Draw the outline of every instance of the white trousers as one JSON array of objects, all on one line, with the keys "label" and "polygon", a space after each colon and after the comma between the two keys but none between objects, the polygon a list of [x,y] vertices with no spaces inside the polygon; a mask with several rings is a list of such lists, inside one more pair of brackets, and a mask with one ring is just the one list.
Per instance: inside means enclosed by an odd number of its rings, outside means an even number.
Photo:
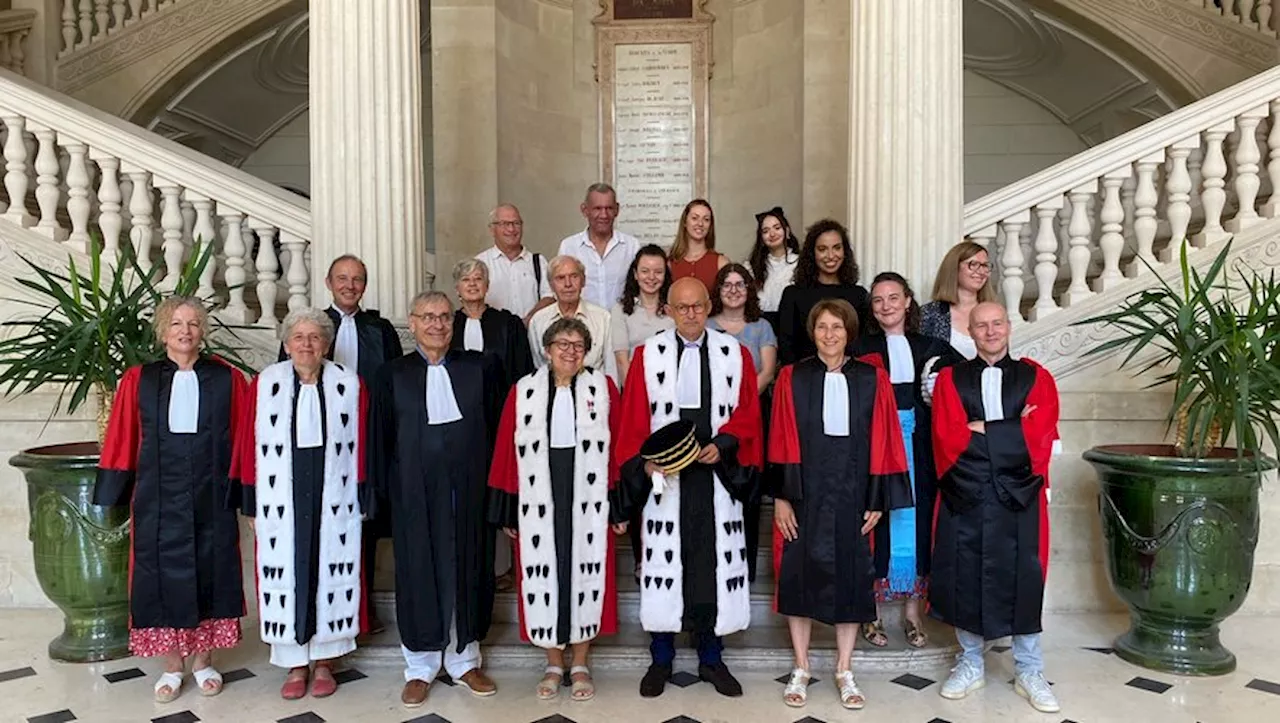
[{"label": "white trousers", "polygon": [[405,681],[420,680],[431,684],[443,668],[455,681],[471,670],[481,667],[482,659],[479,642],[474,640],[466,646],[461,653],[456,652],[456,646],[453,642],[456,636],[456,614],[451,620],[448,640],[444,651],[425,651],[421,652],[411,651],[402,644],[402,653],[406,662]]},{"label": "white trousers", "polygon": [[314,661],[327,660],[340,657],[355,650],[357,646],[353,637],[324,643],[311,642],[301,645],[294,643],[277,643],[271,644],[270,663],[275,666],[287,668],[303,667]]}]

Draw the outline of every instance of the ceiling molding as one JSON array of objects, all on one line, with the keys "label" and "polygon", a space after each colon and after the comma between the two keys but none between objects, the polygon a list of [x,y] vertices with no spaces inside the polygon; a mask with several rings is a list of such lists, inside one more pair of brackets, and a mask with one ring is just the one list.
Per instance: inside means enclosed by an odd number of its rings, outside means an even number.
[{"label": "ceiling molding", "polygon": [[309,17],[307,13],[302,13],[277,28],[257,49],[257,56],[254,66],[254,79],[263,87],[276,92],[307,95],[309,91]]},{"label": "ceiling molding", "polygon": [[1002,37],[1016,38],[1017,45],[1013,52],[1000,55],[984,55],[971,48],[966,48],[964,54],[965,67],[983,75],[1004,77],[1025,75],[1061,62],[1063,50],[1057,34],[1030,11],[1025,5],[1012,0],[967,0],[973,5],[982,7],[1001,16],[1010,28],[1002,33]]}]

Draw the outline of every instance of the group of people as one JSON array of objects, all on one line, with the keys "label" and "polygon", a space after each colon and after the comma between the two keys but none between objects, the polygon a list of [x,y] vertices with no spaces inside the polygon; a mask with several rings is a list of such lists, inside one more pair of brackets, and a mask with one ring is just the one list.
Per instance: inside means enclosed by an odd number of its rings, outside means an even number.
[{"label": "group of people", "polygon": [[165,703],[181,694],[188,657],[198,692],[215,696],[223,685],[210,653],[239,643],[243,600],[237,512],[254,525],[259,634],[286,675],[280,694],[288,700],[334,693],[333,665],[378,624],[369,607],[376,539],[390,536],[395,551],[395,615],[405,664],[404,706],[422,706],[441,671],[478,696],[497,692],[480,656],[498,589],[494,559],[508,553],[522,639],[545,650],[546,667],[534,690],[539,700],[559,697],[566,678],[573,701],[594,698],[589,646],[617,630],[615,544],[630,533],[642,628],[650,634],[652,662],[639,684],[643,697],[658,696],[671,678],[679,633],[690,632],[701,677],[726,696],[743,693],[723,659],[724,637],[749,627],[762,498],[773,498],[772,544],[776,611],[787,617],[795,659],[782,699],[796,708],[808,700],[811,622],[835,626],[838,651],[834,681],[842,705],[855,710],[867,702],[849,667],[855,643],[888,644],[877,605],[906,599],[905,638],[914,648],[926,646],[925,612],[954,627],[962,652],[940,694],[955,700],[982,686],[985,641],[1013,635],[1015,689],[1040,711],[1058,711],[1040,655],[1041,610],[1048,553],[1047,470],[1059,418],[1053,378],[1033,361],[1009,357],[1009,318],[993,297],[987,249],[965,241],[949,252],[923,308],[905,277],[886,271],[863,288],[844,226],[829,219],[811,225],[801,246],[779,207],[760,213],[755,247],[744,265],[716,253],[712,207],[700,199],[687,205],[672,249],[643,245],[613,227],[619,208],[613,188],[591,185],[581,206],[588,228],[566,239],[550,261],[525,249],[519,210],[504,203],[490,214],[493,247],[454,267],[456,297],[430,290],[413,298],[408,323],[415,347],[405,355],[391,323],[361,306],[368,270],[352,255],[333,260],[326,278],[333,307],[292,311],[283,322],[281,359],[246,383],[241,374],[201,349],[209,324],[200,300],[175,297],[161,303],[153,322],[166,358],[128,371],[120,382],[102,455],[95,502],[133,506],[130,643],[134,654],[166,658],[154,697]]}]

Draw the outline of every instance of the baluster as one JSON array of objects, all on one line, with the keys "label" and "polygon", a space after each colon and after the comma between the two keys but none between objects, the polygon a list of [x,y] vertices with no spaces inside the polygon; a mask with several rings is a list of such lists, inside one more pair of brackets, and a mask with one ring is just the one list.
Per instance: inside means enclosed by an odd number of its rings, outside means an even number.
[{"label": "baluster", "polygon": [[1056,215],[1054,224],[1056,238],[1058,246],[1058,280],[1070,280],[1070,268],[1067,260],[1070,247],[1070,235],[1068,231],[1071,214],[1071,205],[1064,194],[1064,203]]},{"label": "baluster", "polygon": [[118,179],[119,161],[114,156],[100,155],[91,151],[91,157],[97,164],[100,171],[100,181],[98,191],[99,208],[98,225],[101,233],[103,246],[101,252],[106,263],[114,265],[118,259],[119,249],[119,239],[124,220],[121,214],[121,203],[124,198]]},{"label": "baluster", "polygon": [[253,322],[251,313],[244,300],[246,278],[245,265],[249,250],[243,239],[242,232],[243,214],[222,204],[218,204],[217,213],[224,222],[226,230],[223,245],[225,260],[224,282],[228,290],[228,304],[219,314],[225,323],[248,324]]},{"label": "baluster", "polygon": [[1094,282],[1093,287],[1096,292],[1103,292],[1125,278],[1119,269],[1119,261],[1124,249],[1124,238],[1121,232],[1124,213],[1119,200],[1119,189],[1125,179],[1132,174],[1132,167],[1127,165],[1104,175],[1102,180],[1103,194],[1103,202],[1099,217],[1101,224],[1101,233],[1099,244],[1103,258],[1103,267],[1099,276]]},{"label": "baluster", "polygon": [[1024,259],[1020,239],[1022,227],[1030,221],[1030,211],[1023,211],[1001,221],[1000,225],[1001,235],[1004,241],[1003,251],[998,260],[1001,270],[1001,286],[1004,302],[1010,322],[1014,324],[1023,320],[1020,308],[1024,287],[1024,283],[1022,279]]},{"label": "baluster", "polygon": [[[1259,163],[1264,165],[1267,161],[1269,148],[1268,139],[1270,132],[1273,128],[1273,122],[1265,116],[1257,127],[1255,135],[1255,142],[1259,150]],[[1270,197],[1273,193],[1272,183],[1265,165],[1260,167],[1259,174],[1260,185],[1258,196],[1259,200],[1265,197]],[[1258,212],[1261,214],[1261,207]]]},{"label": "baluster", "polygon": [[30,128],[38,144],[38,150],[35,157],[36,183],[35,195],[40,214],[39,220],[33,229],[51,239],[60,242],[65,238],[65,230],[61,228],[57,218],[57,213],[61,192],[59,186],[59,164],[56,143],[56,131],[31,124]]},{"label": "baluster", "polygon": [[27,172],[28,149],[23,137],[25,120],[22,116],[11,115],[1,118],[7,130],[7,136],[4,148],[4,157],[6,161],[6,169],[4,183],[10,202],[4,218],[24,227],[30,227],[36,221],[26,210],[26,196],[29,183]]},{"label": "baluster", "polygon": [[61,18],[62,51],[58,55],[64,55],[75,49],[77,38],[77,11],[76,7],[80,0],[63,0]]},{"label": "baluster", "polygon": [[196,212],[191,202],[184,197],[180,204],[180,212],[182,216],[182,234],[181,238],[184,250],[184,258],[189,257],[189,253],[193,247],[194,230],[196,218]]},{"label": "baluster", "polygon": [[213,212],[214,204],[212,200],[188,191],[186,195],[195,210],[192,253],[195,258],[200,258],[206,253],[206,249],[216,249],[209,252],[208,262],[200,272],[197,296],[215,305],[221,302],[214,291],[213,281],[217,268],[217,259],[216,250],[218,238],[217,230],[213,222]]},{"label": "baluster", "polygon": [[[1249,26],[1253,26],[1253,13],[1256,0],[1238,0],[1237,17],[1239,22],[1244,25]],[[1228,0],[1224,0],[1224,5]]]},{"label": "baluster", "polygon": [[151,257],[154,232],[153,225],[153,199],[149,185],[150,175],[147,171],[135,170],[125,164],[124,170],[129,182],[131,191],[128,205],[130,226],[130,242],[137,264],[142,271],[149,274],[154,266]]},{"label": "baluster", "polygon": [[1205,155],[1201,170],[1203,175],[1202,204],[1204,211],[1204,225],[1201,231],[1192,237],[1193,244],[1202,247],[1218,241],[1225,237],[1227,233],[1222,224],[1222,213],[1226,203],[1225,176],[1228,169],[1223,150],[1223,141],[1235,126],[1234,120],[1230,120],[1204,131]]},{"label": "baluster", "polygon": [[250,227],[258,236],[258,247],[255,265],[257,276],[256,292],[260,309],[259,325],[274,328],[278,323],[275,307],[277,294],[278,263],[274,246],[276,228],[255,219],[250,219]]},{"label": "baluster", "polygon": [[1068,196],[1071,207],[1071,214],[1068,226],[1069,240],[1068,261],[1071,271],[1071,282],[1067,291],[1060,300],[1062,306],[1067,307],[1085,300],[1094,294],[1087,282],[1087,277],[1091,256],[1092,221],[1089,212],[1090,201],[1098,189],[1098,180],[1093,180],[1071,190]]},{"label": "baluster", "polygon": [[1135,259],[1130,262],[1127,270],[1129,276],[1134,277],[1148,271],[1148,264],[1153,266],[1158,262],[1153,251],[1154,242],[1159,226],[1156,209],[1159,199],[1155,178],[1158,166],[1165,162],[1165,154],[1162,150],[1137,160],[1136,164],[1137,174],[1134,219],[1133,223],[1137,252]]},{"label": "baluster", "polygon": [[1271,23],[1273,12],[1273,0],[1260,0],[1257,12],[1257,22],[1256,26],[1260,31],[1270,34],[1275,34],[1275,30],[1272,27]]},{"label": "baluster", "polygon": [[10,69],[17,74],[25,76],[25,41],[29,32],[28,30],[20,30],[10,36],[11,45],[10,52]]},{"label": "baluster", "polygon": [[1065,202],[1061,195],[1037,204],[1035,210],[1037,221],[1037,226],[1034,244],[1035,258],[1034,276],[1037,282],[1037,300],[1030,314],[1032,321],[1046,317],[1060,309],[1053,297],[1054,286],[1058,277],[1058,255],[1059,245],[1056,233],[1056,222],[1058,211],[1064,208]]},{"label": "baluster", "polygon": [[1204,149],[1198,138],[1197,144],[1188,157],[1187,166],[1192,185],[1190,192],[1190,203],[1193,213],[1193,219],[1202,215],[1203,205],[1201,190],[1201,184],[1203,179],[1202,166],[1204,159]]},{"label": "baluster", "polygon": [[182,225],[181,202],[182,187],[175,183],[158,177],[153,177],[153,186],[161,192],[161,207],[160,224],[163,239],[161,247],[165,267],[164,274],[157,287],[165,292],[175,292],[182,270],[185,248],[182,242]]},{"label": "baluster", "polygon": [[112,0],[111,5],[112,22],[110,32],[118,32],[124,28],[127,14],[127,7],[124,0]]},{"label": "baluster", "polygon": [[71,223],[71,231],[65,243],[69,246],[81,252],[89,252],[90,238],[88,231],[91,207],[90,196],[91,180],[87,160],[87,145],[68,138],[60,138],[68,152],[69,164],[65,178],[67,183],[67,210]]},{"label": "baluster", "polygon": [[308,241],[282,229],[280,233],[282,245],[289,250],[289,264],[286,275],[289,291],[288,307],[291,312],[309,306],[308,293],[308,271],[305,261],[305,252]]},{"label": "baluster", "polygon": [[1268,174],[1271,187],[1271,196],[1268,202],[1262,206],[1261,215],[1268,218],[1280,218],[1280,99],[1271,101],[1270,106],[1271,117],[1270,122],[1270,133],[1267,140],[1269,152]]},{"label": "baluster", "polygon": [[1134,229],[1135,211],[1136,205],[1135,200],[1137,181],[1136,177],[1132,175],[1125,179],[1120,188],[1120,202],[1123,216],[1121,233],[1127,245],[1135,239]]},{"label": "baluster", "polygon": [[106,37],[110,26],[110,0],[93,0],[95,29],[94,35],[95,39]]},{"label": "baluster", "polygon": [[1257,144],[1256,131],[1262,120],[1267,117],[1268,108],[1264,105],[1245,112],[1237,118],[1239,138],[1235,154],[1235,165],[1234,186],[1237,198],[1237,215],[1225,224],[1226,231],[1237,233],[1258,223],[1261,219],[1255,208],[1260,184],[1259,176],[1261,153]]},{"label": "baluster", "polygon": [[125,21],[126,25],[131,25],[139,20],[142,12],[143,0],[128,0],[129,14]]},{"label": "baluster", "polygon": [[77,45],[78,48],[87,46],[91,43],[93,36],[93,13],[94,9],[92,0],[77,0],[77,6],[79,37]]},{"label": "baluster", "polygon": [[1168,244],[1159,256],[1160,261],[1167,263],[1176,256],[1186,236],[1192,216],[1191,198],[1192,180],[1188,166],[1190,156],[1199,145],[1200,140],[1198,136],[1193,136],[1173,144],[1169,149],[1169,154],[1171,166],[1165,186],[1167,195],[1167,204],[1166,215],[1169,221],[1170,233]]}]

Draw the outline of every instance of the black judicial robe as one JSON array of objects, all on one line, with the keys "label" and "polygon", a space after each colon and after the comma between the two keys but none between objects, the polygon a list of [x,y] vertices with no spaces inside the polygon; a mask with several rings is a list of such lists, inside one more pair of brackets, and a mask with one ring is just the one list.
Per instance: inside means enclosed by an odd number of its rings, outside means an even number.
[{"label": "black judicial robe", "polygon": [[457,614],[456,650],[485,637],[490,626],[495,588],[493,561],[495,529],[487,520],[487,477],[503,394],[500,369],[480,353],[450,350],[444,358],[462,420],[440,425],[428,425],[426,401],[427,360],[416,350],[384,365],[374,378],[370,422],[370,471],[380,497],[389,504],[396,565],[396,616],[402,643],[415,652],[443,650],[448,643],[451,616]]},{"label": "black judicial robe", "polygon": [[[487,307],[480,317],[485,356],[493,357],[500,366],[503,389],[508,389],[535,369],[526,328],[520,318],[507,311]],[[451,349],[464,350],[465,327],[468,316],[459,309],[454,316]]]},{"label": "black judicial robe", "polygon": [[[916,512],[916,559],[918,576],[928,576],[931,566],[933,519],[937,493],[936,484],[937,474],[933,458],[931,408],[923,396],[924,367],[930,359],[937,359],[930,371],[935,372],[964,359],[948,343],[916,333],[906,333],[905,337],[911,349],[915,375],[913,382],[893,384],[897,410],[914,410],[915,426],[913,434],[914,492]],[[855,344],[854,357],[891,371],[886,336],[880,332],[860,337]],[[888,576],[890,544],[888,519],[884,519],[873,531],[876,574],[879,580]]]},{"label": "black judicial robe", "polygon": [[195,628],[204,620],[242,617],[245,613],[236,511],[226,506],[233,443],[243,407],[249,403],[243,375],[218,359],[200,358],[193,367],[201,390],[196,434],[172,434],[168,428],[168,408],[176,364],[167,359],[128,369],[118,384],[92,499],[98,505],[130,504],[132,512],[130,571],[130,628]]},{"label": "black judicial robe", "polygon": [[[357,332],[358,357],[357,362],[357,374],[363,381],[370,381],[380,366],[387,361],[398,358],[404,354],[399,336],[391,322],[381,317],[378,311],[361,309],[354,316]],[[334,325],[335,335],[341,322],[341,314],[331,306],[323,309]],[[277,361],[285,361],[288,357],[282,343],[279,349]],[[331,344],[326,358],[332,362],[335,344]]]},{"label": "black judicial robe", "polygon": [[829,624],[869,622],[877,618],[874,591],[875,573],[868,535],[860,534],[864,513],[908,507],[912,505],[906,457],[896,411],[893,389],[885,370],[851,359],[842,368],[848,389],[849,437],[827,436],[823,427],[826,365],[815,357],[783,368],[775,384],[768,460],[783,467],[783,485],[777,497],[792,503],[797,520],[797,538],[789,543],[774,529],[774,560],[777,583],[777,610],[780,614],[811,618]]},{"label": "black judicial robe", "polygon": [[[816,348],[807,331],[807,319],[813,307],[821,300],[832,298],[842,299],[850,303],[859,316],[859,330],[864,329],[870,316],[870,300],[867,290],[858,284],[818,284],[807,287],[792,285],[785,289],[779,303],[777,331],[778,341],[778,367],[796,362],[816,354]],[[852,348],[854,339],[849,342]]]},{"label": "black judicial robe", "polygon": [[[985,422],[985,435],[972,432],[966,424],[985,419],[981,376],[988,364],[979,357],[941,371],[934,390],[933,441],[939,491],[930,597],[931,615],[945,622],[988,639],[1041,632],[1041,612],[1049,547],[1046,497],[1048,468],[1059,417],[1057,389],[1050,374],[1030,360],[1014,360],[1006,356],[996,364],[1003,372],[1001,400],[1005,419]],[[1023,416],[1023,410],[1034,404],[1035,410]]]}]

